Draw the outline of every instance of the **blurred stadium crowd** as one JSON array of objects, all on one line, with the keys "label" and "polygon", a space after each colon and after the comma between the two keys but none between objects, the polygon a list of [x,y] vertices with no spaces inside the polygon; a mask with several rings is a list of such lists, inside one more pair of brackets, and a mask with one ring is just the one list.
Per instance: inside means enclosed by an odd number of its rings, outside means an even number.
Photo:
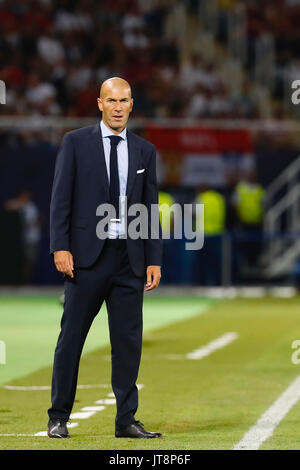
[{"label": "blurred stadium crowd", "polygon": [[5,113],[14,115],[77,116],[97,116],[95,101],[100,83],[110,76],[121,76],[129,81],[134,89],[135,117],[232,118],[258,118],[266,115],[284,117],[289,110],[283,106],[285,67],[298,66],[294,56],[299,43],[298,25],[300,6],[298,0],[264,0],[263,4],[258,0],[212,0],[208,2],[204,0],[101,0],[101,7],[97,0],[2,0],[0,4],[0,63],[1,77],[9,86]]},{"label": "blurred stadium crowd", "polygon": [[[263,245],[262,237],[266,210],[265,188],[299,155],[300,140],[298,128],[283,125],[299,115],[299,108],[291,104],[291,81],[300,77],[300,64],[297,54],[300,37],[297,26],[300,18],[300,0],[100,0],[0,0],[0,79],[6,83],[6,104],[0,107],[0,221],[2,228],[0,246],[1,252],[0,283],[20,283],[55,284],[62,280],[49,261],[49,206],[57,146],[63,133],[70,129],[94,123],[100,117],[96,102],[101,82],[112,76],[120,76],[129,81],[133,88],[134,110],[129,126],[152,141],[158,149],[158,176],[161,198],[171,203],[187,203],[206,200],[206,249],[194,254],[182,250],[183,242],[165,241],[165,278],[167,282],[212,285],[261,281],[259,270]],[[271,236],[286,234],[288,224],[293,231],[298,225],[296,199],[285,204],[293,216],[278,212]],[[298,261],[298,284],[300,284],[300,257],[297,250],[283,269],[279,256],[290,248],[290,239],[277,250],[281,279],[289,279],[292,267]],[[287,177],[288,188],[281,186],[279,197],[285,198],[287,191],[298,191],[297,180],[291,186]],[[152,139],[151,124],[156,125],[157,141]]]}]

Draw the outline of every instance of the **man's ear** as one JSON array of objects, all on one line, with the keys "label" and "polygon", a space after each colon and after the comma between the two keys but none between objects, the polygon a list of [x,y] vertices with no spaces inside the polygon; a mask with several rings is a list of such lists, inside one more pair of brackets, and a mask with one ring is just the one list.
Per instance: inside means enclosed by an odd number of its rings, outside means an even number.
[{"label": "man's ear", "polygon": [[103,107],[101,98],[97,98],[97,102],[99,110],[102,111],[103,111]]}]

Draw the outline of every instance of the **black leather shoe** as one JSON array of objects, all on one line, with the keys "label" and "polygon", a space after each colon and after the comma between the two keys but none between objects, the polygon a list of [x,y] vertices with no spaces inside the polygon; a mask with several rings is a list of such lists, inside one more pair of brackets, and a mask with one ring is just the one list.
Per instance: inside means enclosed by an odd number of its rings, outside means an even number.
[{"label": "black leather shoe", "polygon": [[142,423],[138,421],[135,421],[124,428],[118,429],[116,429],[115,433],[115,437],[132,438],[162,438],[162,434],[157,432],[150,432],[145,430]]},{"label": "black leather shoe", "polygon": [[52,419],[54,420],[49,420],[48,425],[48,431],[47,433],[49,438],[70,438],[69,433],[67,427],[67,422],[63,421],[59,419]]}]

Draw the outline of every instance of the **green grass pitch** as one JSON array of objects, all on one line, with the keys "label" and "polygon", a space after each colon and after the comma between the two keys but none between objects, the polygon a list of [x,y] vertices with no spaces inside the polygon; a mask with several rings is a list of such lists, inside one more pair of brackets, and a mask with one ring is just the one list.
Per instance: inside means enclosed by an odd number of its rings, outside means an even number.
[{"label": "green grass pitch", "polygon": [[[138,383],[143,385],[139,395],[139,407],[136,418],[142,421],[147,429],[164,433],[163,439],[151,440],[118,439],[114,437],[115,405],[109,405],[86,420],[71,420],[78,422],[78,426],[70,430],[71,439],[57,440],[29,435],[46,430],[48,408],[50,404],[50,390],[11,390],[5,386],[50,386],[53,356],[62,308],[56,296],[0,296],[0,339],[6,343],[6,365],[0,365],[0,449],[119,449],[187,450],[192,449],[231,449],[300,373],[300,365],[291,364],[292,342],[300,338],[300,297],[288,299],[263,298],[253,299],[212,300],[198,297],[163,297],[145,294],[143,352]],[[78,390],[73,412],[94,405],[96,401],[107,397],[112,391],[110,387],[110,356],[106,312],[104,307],[95,320],[86,343],[80,367],[78,384],[99,386]],[[284,418],[270,438],[262,445],[261,449],[300,449],[299,427],[300,413],[299,401]],[[186,354],[214,340],[227,332],[235,332],[239,335],[235,341],[199,360],[187,360]]]}]

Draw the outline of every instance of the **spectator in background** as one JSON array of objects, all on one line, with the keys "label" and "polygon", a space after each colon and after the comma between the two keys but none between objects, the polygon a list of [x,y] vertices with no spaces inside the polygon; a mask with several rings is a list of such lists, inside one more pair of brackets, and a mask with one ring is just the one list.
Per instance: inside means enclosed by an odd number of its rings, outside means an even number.
[{"label": "spectator in background", "polygon": [[163,283],[171,283],[174,281],[172,277],[176,272],[176,264],[178,267],[178,262],[176,257],[174,255],[173,234],[174,230],[174,213],[171,208],[175,202],[175,200],[169,192],[160,190],[158,195],[159,209],[160,222],[162,231],[163,246],[162,270],[164,279]]},{"label": "spectator in background", "polygon": [[[1,78],[9,84],[7,110],[12,114],[26,115],[31,114],[57,116],[89,116],[91,100],[96,98],[89,89],[94,80],[101,82],[112,76],[120,76],[130,81],[138,92],[138,117],[203,117],[222,118],[234,114],[248,117],[248,110],[238,111],[241,105],[239,100],[232,106],[230,93],[224,89],[223,78],[217,58],[203,59],[202,55],[191,50],[191,60],[182,57],[179,35],[174,32],[170,34],[169,26],[180,4],[179,0],[146,2],[130,0],[103,1],[99,3],[95,1],[79,0],[75,2],[47,2],[40,0],[32,0],[28,3],[3,1],[0,6],[0,62]],[[193,2],[185,1],[186,10],[184,14],[195,15],[196,9],[192,7]],[[79,93],[86,104],[82,105],[78,100]],[[33,73],[38,77],[33,80]]]},{"label": "spectator in background", "polygon": [[255,169],[250,169],[246,172],[245,172],[241,181],[237,183],[235,190],[233,202],[235,206],[238,224],[240,228],[254,230],[262,228],[264,208],[264,197],[265,191],[261,184],[258,183]]},{"label": "spectator in background", "polygon": [[28,285],[32,280],[33,270],[37,259],[39,246],[41,237],[41,232],[38,208],[33,201],[31,192],[27,190],[23,190],[16,198],[5,201],[4,208],[8,211],[16,211],[20,214],[22,230],[22,240],[24,261],[23,272],[23,282]]},{"label": "spectator in background", "polygon": [[60,113],[60,108],[56,100],[56,89],[54,85],[50,82],[42,81],[37,73],[33,72],[28,77],[27,82],[27,86],[26,97],[34,113],[45,115],[56,115]]},{"label": "spectator in background", "polygon": [[[204,245],[200,250],[194,251],[186,251],[185,256],[185,283],[199,285],[207,287],[220,285],[222,281],[222,242],[226,227],[226,204],[224,196],[218,191],[206,184],[201,184],[196,189],[196,196],[193,202],[194,231],[196,229],[204,231]],[[204,211],[196,213],[196,204],[202,204],[204,207]],[[196,220],[197,214],[200,219]]]},{"label": "spectator in background", "polygon": [[62,44],[60,40],[54,37],[53,36],[53,30],[51,26],[49,26],[43,35],[38,38],[37,43],[37,50],[41,58],[47,63],[53,66],[64,58],[64,49]]},{"label": "spectator in background", "polygon": [[255,268],[258,263],[259,257],[261,253],[263,223],[264,211],[264,198],[265,192],[263,187],[258,183],[255,169],[250,169],[245,172],[241,181],[237,183],[233,195],[232,202],[235,209],[237,230],[241,232],[239,238],[240,266],[240,270],[247,271],[248,268]]},{"label": "spectator in background", "polygon": [[132,3],[121,20],[121,27],[124,34],[130,34],[134,31],[138,29],[139,30],[144,29],[146,25],[144,17],[139,10],[139,9],[135,3],[136,2],[132,2]]},{"label": "spectator in background", "polygon": [[199,85],[195,90],[193,94],[191,92],[188,102],[187,106],[184,112],[184,116],[187,118],[198,118],[206,116],[208,114],[209,94],[203,87]]},{"label": "spectator in background", "polygon": [[221,193],[208,186],[203,186],[198,188],[196,199],[196,203],[204,205],[204,245],[200,253],[197,269],[200,270],[200,276],[201,284],[205,286],[217,286],[221,284],[222,278],[222,240],[226,226],[226,206],[225,199]]}]

